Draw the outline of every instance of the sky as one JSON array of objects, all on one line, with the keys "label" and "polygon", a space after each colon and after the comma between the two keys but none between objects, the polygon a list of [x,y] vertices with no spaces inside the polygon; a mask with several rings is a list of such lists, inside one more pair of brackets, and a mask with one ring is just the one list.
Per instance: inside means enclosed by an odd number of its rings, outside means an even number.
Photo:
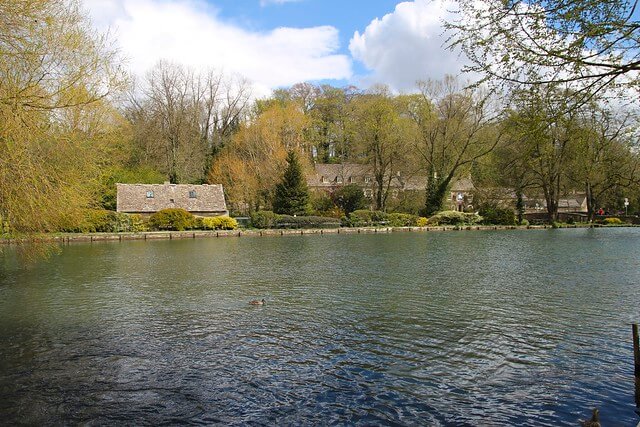
[{"label": "sky", "polygon": [[140,78],[161,59],[183,64],[198,70],[216,69],[225,73],[241,75],[251,81],[258,95],[268,95],[271,90],[301,82],[327,83],[337,86],[354,85],[364,89],[375,84],[385,84],[398,93],[415,91],[416,81],[441,78],[446,74],[461,75],[463,57],[442,47],[446,40],[441,23],[450,7],[447,0],[415,0],[402,2],[397,0],[82,0],[97,30],[108,31],[116,41],[132,73]]}]

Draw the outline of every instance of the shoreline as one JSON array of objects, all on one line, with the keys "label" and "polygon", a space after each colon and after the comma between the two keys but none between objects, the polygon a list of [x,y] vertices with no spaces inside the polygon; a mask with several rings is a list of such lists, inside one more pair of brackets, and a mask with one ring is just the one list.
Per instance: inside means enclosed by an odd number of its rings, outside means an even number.
[{"label": "shoreline", "polygon": [[[58,243],[67,244],[79,242],[98,242],[162,240],[237,237],[258,237],[308,235],[359,234],[385,234],[401,232],[435,232],[458,231],[495,231],[518,230],[535,230],[554,229],[552,225],[533,225],[521,226],[487,225],[457,226],[445,225],[447,226],[405,227],[367,227],[312,229],[247,229],[202,231],[204,230],[185,231],[122,232],[118,233],[70,233],[50,235],[40,235],[36,237],[8,238],[0,238],[0,245],[6,245],[30,243]],[[572,225],[561,225],[556,229],[577,228],[631,228],[640,226],[635,224],[615,225],[585,224],[574,224]]]}]

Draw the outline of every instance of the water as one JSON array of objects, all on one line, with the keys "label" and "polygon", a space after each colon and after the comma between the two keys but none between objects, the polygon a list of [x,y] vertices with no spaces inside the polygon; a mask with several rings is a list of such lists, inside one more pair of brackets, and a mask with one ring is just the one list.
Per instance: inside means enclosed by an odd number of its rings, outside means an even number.
[{"label": "water", "polygon": [[[320,424],[409,425],[575,425],[597,405],[605,425],[635,425],[631,321],[640,321],[640,229],[582,229],[562,230],[303,236],[80,244],[68,246],[48,260],[22,265],[9,249],[0,260],[0,420],[10,424],[134,424],[315,425]],[[248,300],[266,298],[266,306],[249,306]]]}]

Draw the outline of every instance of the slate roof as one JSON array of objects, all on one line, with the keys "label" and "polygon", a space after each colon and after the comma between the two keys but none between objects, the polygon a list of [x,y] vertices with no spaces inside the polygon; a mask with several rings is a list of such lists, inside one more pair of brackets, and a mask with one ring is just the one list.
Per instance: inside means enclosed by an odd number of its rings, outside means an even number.
[{"label": "slate roof", "polygon": [[[218,184],[209,185],[169,184],[123,184],[117,183],[117,211],[131,213],[153,213],[166,208],[181,208],[193,213],[208,214],[227,214],[227,209],[222,185]],[[190,197],[191,191],[195,192],[195,197]],[[148,193],[153,197],[148,197]]]}]

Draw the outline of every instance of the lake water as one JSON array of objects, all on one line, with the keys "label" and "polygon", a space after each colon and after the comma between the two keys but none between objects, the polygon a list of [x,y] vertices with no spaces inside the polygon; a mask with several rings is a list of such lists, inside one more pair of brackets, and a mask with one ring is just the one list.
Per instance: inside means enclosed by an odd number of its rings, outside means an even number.
[{"label": "lake water", "polygon": [[[597,405],[605,425],[634,425],[639,421],[634,412],[633,360],[630,322],[640,321],[640,229],[598,229],[303,236],[71,244],[47,260],[22,264],[8,247],[0,258],[0,419],[6,424],[125,424],[324,425],[329,424],[398,425],[575,425]],[[250,306],[248,300],[266,298],[265,306]]]}]

